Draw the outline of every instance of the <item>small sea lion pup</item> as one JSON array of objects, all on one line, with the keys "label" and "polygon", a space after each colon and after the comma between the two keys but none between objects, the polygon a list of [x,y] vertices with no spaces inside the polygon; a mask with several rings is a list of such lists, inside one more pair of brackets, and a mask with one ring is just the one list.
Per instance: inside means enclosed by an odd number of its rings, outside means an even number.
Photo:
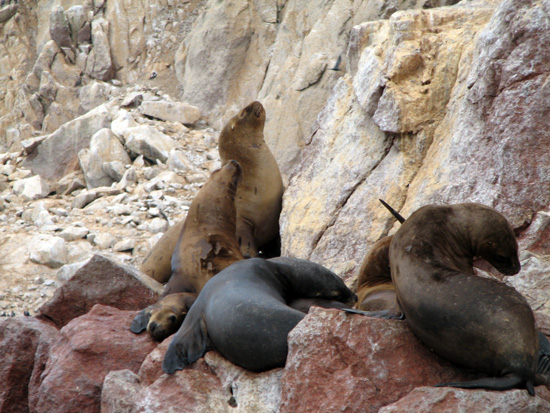
[{"label": "small sea lion pup", "polygon": [[222,162],[232,159],[238,160],[242,168],[242,179],[237,190],[237,234],[242,253],[246,257],[257,257],[260,249],[267,258],[280,255],[279,218],[282,206],[283,184],[280,172],[276,161],[271,151],[265,142],[263,133],[266,115],[265,111],[261,103],[256,101],[250,104],[229,120],[221,132],[219,138],[219,151]]},{"label": "small sea lion pup", "polygon": [[539,343],[532,310],[522,295],[512,288],[498,281],[474,275],[472,264],[475,256],[485,259],[504,275],[513,275],[520,271],[517,242],[513,231],[506,219],[494,209],[476,203],[466,203],[454,205],[428,205],[417,210],[405,221],[393,237],[389,252],[392,278],[396,288],[398,300],[412,330],[426,345],[445,358],[469,368],[487,373],[493,377],[466,382],[446,383],[440,386],[502,390],[524,386],[533,396],[537,370]]},{"label": "small sea lion pup", "polygon": [[[184,292],[198,294],[209,279],[234,262],[243,259],[236,237],[236,209],[235,204],[236,190],[241,172],[238,162],[231,160],[220,169],[215,171],[193,199],[171,259],[172,274],[165,287],[160,300],[156,304],[141,311],[132,323],[131,332],[141,333],[146,327],[152,337],[159,340],[166,336],[164,332],[174,330],[172,323],[176,324],[177,330],[184,317],[168,318],[162,314],[171,314],[175,305],[173,299],[167,300],[171,294]],[[185,313],[191,304],[188,298],[175,306]],[[153,321],[160,325],[152,326]]]},{"label": "small sea lion pup", "polygon": [[287,335],[306,314],[288,306],[288,302],[298,299],[311,299],[336,301],[353,305],[357,298],[337,275],[320,265],[307,261],[294,258],[281,257],[267,260],[256,258],[237,262],[224,270],[209,281],[201,292],[169,346],[164,359],[162,367],[164,372],[171,373],[193,363],[207,352],[207,342],[210,341],[214,349],[235,364],[252,371],[263,371],[284,366],[287,355]]}]

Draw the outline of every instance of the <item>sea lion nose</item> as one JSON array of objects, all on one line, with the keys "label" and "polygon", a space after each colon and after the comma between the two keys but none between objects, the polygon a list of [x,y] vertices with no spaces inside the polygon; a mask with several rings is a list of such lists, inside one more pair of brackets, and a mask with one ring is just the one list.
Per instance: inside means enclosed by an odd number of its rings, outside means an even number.
[{"label": "sea lion nose", "polygon": [[149,324],[148,329],[150,333],[154,333],[159,326],[158,322],[154,321],[150,323]]}]

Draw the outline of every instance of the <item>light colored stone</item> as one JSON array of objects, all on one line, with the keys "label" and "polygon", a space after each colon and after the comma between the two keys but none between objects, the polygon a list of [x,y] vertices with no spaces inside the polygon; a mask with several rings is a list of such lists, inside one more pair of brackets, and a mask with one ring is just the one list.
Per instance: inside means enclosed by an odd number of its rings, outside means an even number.
[{"label": "light colored stone", "polygon": [[200,109],[196,107],[185,103],[162,101],[143,101],[139,108],[140,113],[166,121],[179,122],[186,125],[191,125],[198,121],[201,117]]},{"label": "light colored stone", "polygon": [[28,200],[34,200],[44,198],[50,193],[50,189],[48,183],[39,175],[35,175],[35,176],[17,181],[14,184],[13,190],[16,195],[20,195]]},{"label": "light colored stone", "polygon": [[132,251],[135,247],[136,243],[134,239],[125,239],[120,241],[119,241],[113,246],[113,250],[116,251],[121,252],[125,252]]},{"label": "light colored stone", "polygon": [[58,268],[64,265],[67,259],[67,254],[65,240],[59,237],[39,237],[33,247],[30,257],[30,261],[40,264],[46,265],[52,268]]},{"label": "light colored stone", "polygon": [[123,146],[118,139],[110,129],[102,129],[93,135],[90,141],[90,147],[79,152],[79,159],[84,175],[88,189],[104,186],[109,186],[115,181],[104,171],[103,164],[110,162],[117,161],[125,165],[129,165],[131,161]]},{"label": "light colored stone", "polygon": [[172,138],[147,125],[136,126],[125,131],[126,136],[126,147],[133,152],[137,154],[140,154],[153,161],[158,160],[165,163],[171,150],[176,148],[177,144]]},{"label": "light colored stone", "polygon": [[73,198],[73,200],[71,206],[74,210],[75,208],[79,209],[83,208],[97,198],[97,192],[93,191],[84,191]]},{"label": "light colored stone", "polygon": [[114,246],[118,241],[118,237],[109,233],[103,232],[93,234],[93,237],[90,237],[91,234],[87,237],[92,240],[92,243],[96,246],[101,249],[108,249]]},{"label": "light colored stone", "polygon": [[66,264],[61,267],[58,271],[56,275],[57,280],[61,283],[63,283],[70,279],[81,267],[87,264],[89,260],[84,260],[86,261],[82,261],[70,264]]},{"label": "light colored stone", "polygon": [[105,81],[110,80],[114,75],[115,70],[111,58],[111,52],[109,44],[109,23],[106,19],[100,18],[92,21],[91,30],[93,47],[88,57],[85,70],[87,75],[94,78]]},{"label": "light colored stone", "polygon": [[95,109],[63,125],[42,142],[32,153],[32,157],[25,158],[23,165],[35,173],[40,175],[47,180],[56,180],[61,178],[74,170],[78,165],[78,152],[82,149],[88,147],[91,138],[98,130],[109,127],[112,117],[107,105],[101,105]]},{"label": "light colored stone", "polygon": [[60,232],[58,236],[62,238],[66,241],[72,241],[86,237],[90,230],[84,227],[82,227],[70,226],[66,228],[61,232]]}]

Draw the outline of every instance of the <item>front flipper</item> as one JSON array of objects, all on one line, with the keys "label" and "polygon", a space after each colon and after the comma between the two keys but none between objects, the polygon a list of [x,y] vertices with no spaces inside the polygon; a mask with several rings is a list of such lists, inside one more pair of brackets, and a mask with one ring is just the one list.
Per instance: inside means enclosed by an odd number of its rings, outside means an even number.
[{"label": "front flipper", "polygon": [[342,311],[373,317],[375,318],[390,319],[404,320],[405,316],[403,312],[397,313],[391,310],[371,311],[364,311],[350,308],[348,309],[342,309]]},{"label": "front flipper", "polygon": [[186,319],[170,344],[163,360],[162,368],[165,373],[172,374],[174,371],[182,369],[186,366],[192,364],[206,353],[207,343],[207,332],[204,314],[201,315],[199,320],[191,320],[189,313]]},{"label": "front flipper", "polygon": [[138,314],[134,319],[131,324],[130,329],[131,332],[138,334],[142,332],[146,329],[151,316],[152,308],[154,306],[149,306],[138,313]]},{"label": "front flipper", "polygon": [[464,382],[459,382],[441,383],[434,386],[435,387],[452,387],[470,389],[505,390],[509,390],[509,389],[525,387],[531,396],[535,395],[534,385],[532,379],[525,379],[515,374],[511,374],[500,377],[495,377],[485,378]]}]

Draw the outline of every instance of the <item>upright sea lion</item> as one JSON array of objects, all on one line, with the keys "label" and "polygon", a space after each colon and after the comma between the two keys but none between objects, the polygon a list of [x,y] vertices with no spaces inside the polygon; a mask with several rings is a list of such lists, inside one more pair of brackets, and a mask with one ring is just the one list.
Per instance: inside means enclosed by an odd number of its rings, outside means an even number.
[{"label": "upright sea lion", "polygon": [[143,262],[140,268],[141,271],[157,281],[161,283],[166,283],[169,279],[172,273],[171,262],[171,258],[176,245],[186,219],[184,219],[170,227],[166,231],[153,247]]},{"label": "upright sea lion", "polygon": [[[232,159],[238,160],[242,168],[242,179],[237,190],[237,233],[242,253],[246,257],[258,257],[258,251],[262,249],[266,257],[280,256],[279,227],[279,217],[282,206],[283,183],[277,163],[272,153],[264,140],[263,132],[266,114],[261,102],[253,102],[243,109],[226,124],[219,136],[219,151],[222,162]],[[275,245],[272,251],[267,251],[267,245]]]},{"label": "upright sea lion", "polygon": [[428,205],[417,210],[405,221],[393,237],[389,250],[391,272],[400,305],[413,332],[427,345],[443,357],[472,369],[488,373],[494,377],[459,383],[447,383],[442,385],[457,387],[502,390],[523,386],[533,395],[536,376],[539,344],[533,313],[523,296],[512,288],[495,280],[474,275],[472,264],[475,256],[485,259],[504,275],[513,275],[520,271],[517,242],[513,231],[506,219],[494,209],[478,204],[466,203],[455,205]]},{"label": "upright sea lion", "polygon": [[153,338],[160,341],[173,334],[178,330],[191,306],[197,298],[197,294],[189,293],[173,293],[162,298],[154,304],[141,311],[133,320],[130,330],[135,333],[138,334],[146,329]]},{"label": "upright sea lion", "polygon": [[238,161],[230,160],[220,169],[214,172],[197,194],[191,204],[171,260],[172,274],[163,292],[163,296],[177,292],[184,292],[199,293],[210,278],[234,262],[243,259],[236,236],[236,193],[241,172]]},{"label": "upright sea lion", "polygon": [[287,355],[287,335],[306,314],[290,307],[286,303],[302,298],[309,298],[333,300],[352,305],[357,298],[338,276],[320,265],[308,261],[292,258],[281,257],[267,260],[256,258],[236,262],[218,274],[206,284],[168,348],[162,366],[164,372],[171,373],[194,362],[206,353],[208,339],[212,343],[213,347],[230,361],[246,369],[254,371],[262,371],[284,366]]},{"label": "upright sea lion", "polygon": [[[167,249],[166,254],[170,253],[172,273],[158,303],[141,311],[134,320],[130,329],[135,333],[140,333],[147,327],[149,334],[158,340],[167,331],[179,327],[185,314],[173,320],[162,315],[172,312],[175,305],[170,296],[182,292],[198,294],[209,279],[234,262],[243,259],[236,237],[236,209],[235,204],[236,190],[241,172],[238,162],[231,160],[220,169],[215,171],[193,199],[175,247],[168,240],[165,245]],[[188,298],[180,307],[185,309],[189,302]]]}]

